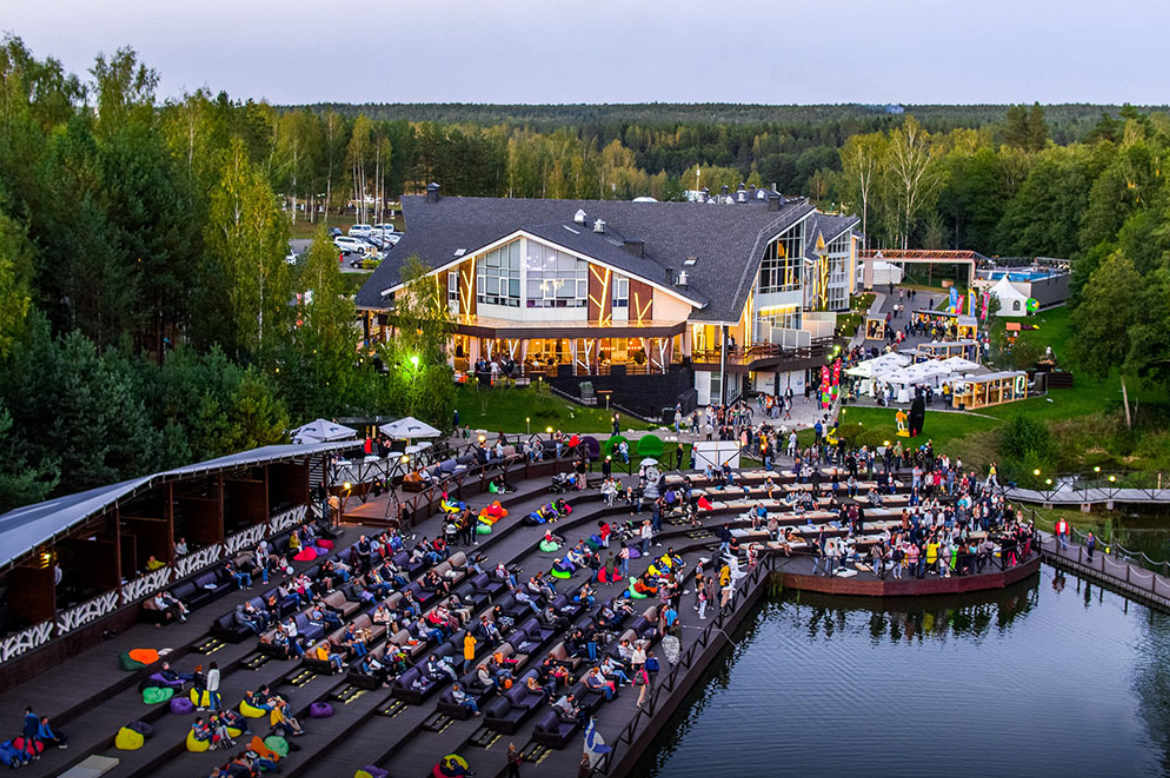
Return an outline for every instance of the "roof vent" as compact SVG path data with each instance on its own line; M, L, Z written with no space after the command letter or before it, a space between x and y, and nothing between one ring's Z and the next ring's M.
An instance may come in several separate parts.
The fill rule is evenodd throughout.
M593 226L593 233L604 234L605 232L605 222L601 219L596 219Z
M440 197L440 185L434 182L427 185L425 198L427 203L435 203L439 201Z
M586 223L586 212L582 209L578 209L575 214L573 219L576 224L583 225Z
M682 288L686 288L688 285L688 272L684 270L679 273L677 280L676 285Z
M457 258L464 256L466 252L466 248L460 248L455 250L454 255Z
M623 248L630 254L639 258L644 258L644 243L641 239L633 238L626 238L623 243Z

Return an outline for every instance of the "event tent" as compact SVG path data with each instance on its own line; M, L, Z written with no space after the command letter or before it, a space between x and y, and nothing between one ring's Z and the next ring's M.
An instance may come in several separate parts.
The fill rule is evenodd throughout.
M990 288L989 293L999 299L1000 307L996 315L1000 317L1023 317L1027 315L1027 302L1028 296L1024 293L1010 281L1006 274L995 285Z
M395 439L415 439L440 437L442 433L429 425L412 417L406 417L399 420L382 425L378 428L388 436Z

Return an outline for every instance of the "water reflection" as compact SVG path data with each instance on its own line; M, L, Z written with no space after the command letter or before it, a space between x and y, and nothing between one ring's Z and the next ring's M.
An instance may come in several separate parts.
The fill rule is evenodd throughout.
M765 602L675 714L635 775L682 778L717 775L908 776L964 775L991 771L998 776L1170 775L1170 619L1074 577L1048 570L1008 590L945 599L876 601L793 592Z

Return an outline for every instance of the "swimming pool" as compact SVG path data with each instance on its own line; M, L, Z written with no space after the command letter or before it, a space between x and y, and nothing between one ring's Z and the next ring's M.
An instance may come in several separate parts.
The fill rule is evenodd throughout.
M1056 276L1059 272L1048 270L1021 270L1017 271L998 270L988 272L988 277L992 280L998 281L1007 275L1010 281L1023 282L1028 282L1040 280Z

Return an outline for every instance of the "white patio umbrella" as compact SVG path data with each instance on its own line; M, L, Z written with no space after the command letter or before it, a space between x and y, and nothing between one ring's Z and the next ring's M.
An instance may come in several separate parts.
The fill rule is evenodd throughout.
M292 431L291 436L294 443L305 444L347 439L357 435L357 431L346 426L324 419L318 419Z
M380 426L380 430L389 437L396 439L407 439L436 438L442 435L440 431L427 424L412 417L405 418L389 423Z
M658 460L651 458L645 458L639 463L639 467L644 467L655 466L659 464Z

